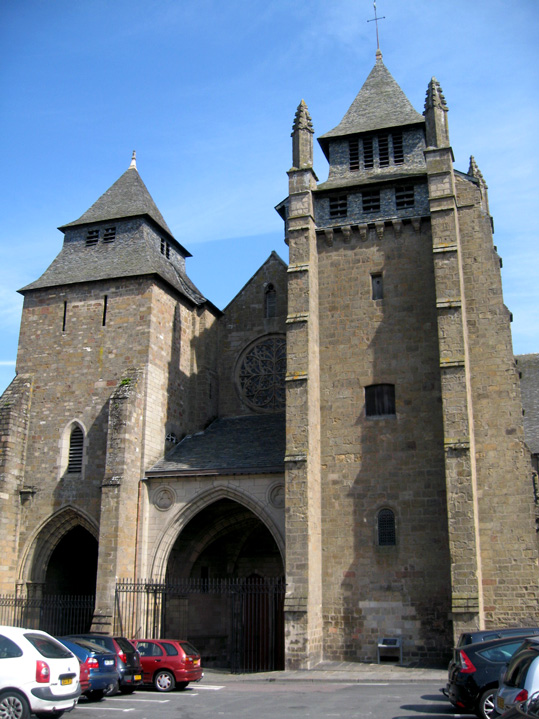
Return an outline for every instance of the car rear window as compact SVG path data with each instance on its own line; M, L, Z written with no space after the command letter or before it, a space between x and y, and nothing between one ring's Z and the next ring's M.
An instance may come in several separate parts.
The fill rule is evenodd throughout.
M478 651L478 654L487 660L493 662L504 663L508 662L516 651L522 644L522 640L518 640L514 642Z
M0 659L13 658L19 657L23 655L23 652L19 646L15 642L8 638L0 634Z
M537 652L530 650L523 650L514 657L508 668L504 681L506 685L513 687L523 688L529 667L533 660L537 658Z
M72 639L71 641L76 644L85 649L96 654L107 654L111 653L99 643L92 640L92 641L77 637Z
M198 655L199 653L198 651L193 645L186 641L181 641L180 644L182 648L187 655Z
M136 651L134 647L126 638L122 637L114 637L119 646L121 650L125 653L133 653Z
M73 656L71 652L65 646L60 643L55 641L51 638L38 634L27 633L24 636L35 648L41 655L47 658L69 658Z
M91 636L86 637L82 637L80 638L90 643L96 644L110 652L115 652L113 643L110 638L101 636Z

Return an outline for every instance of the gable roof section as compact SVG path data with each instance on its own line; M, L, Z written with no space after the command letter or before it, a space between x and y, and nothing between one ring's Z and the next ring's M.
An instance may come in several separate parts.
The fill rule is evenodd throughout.
M196 475L203 474L241 474L280 473L284 472L285 441L285 414L252 415L219 419L212 423L205 431L185 437L166 457L155 464L146 474L150 476Z
M338 126L318 138L319 142L327 158L329 139L354 134L374 131L386 128L413 124L424 123L424 117L415 110L400 87L385 66L379 57L360 91Z
M133 163L124 173L78 220L63 225L59 229L63 231L68 228L88 224L136 216L148 216L173 239L171 231L165 221L141 178Z

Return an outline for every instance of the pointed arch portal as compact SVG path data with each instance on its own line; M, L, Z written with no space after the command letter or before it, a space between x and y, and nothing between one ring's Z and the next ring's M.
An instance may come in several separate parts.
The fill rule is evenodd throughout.
M145 621L149 622L142 632L163 636L178 636L189 640L200 650L205 666L230 668L234 671L260 671L284 668L284 566L280 549L272 532L253 510L229 497L221 497L209 502L185 523L171 544L163 582L147 585L152 593L151 599L146 593Z

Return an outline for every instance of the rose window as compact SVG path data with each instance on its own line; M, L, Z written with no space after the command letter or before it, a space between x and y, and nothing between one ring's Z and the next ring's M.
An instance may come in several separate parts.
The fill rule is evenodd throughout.
M244 354L240 362L237 376L242 400L253 408L272 411L284 409L285 403L286 342L283 337L272 336L259 341Z

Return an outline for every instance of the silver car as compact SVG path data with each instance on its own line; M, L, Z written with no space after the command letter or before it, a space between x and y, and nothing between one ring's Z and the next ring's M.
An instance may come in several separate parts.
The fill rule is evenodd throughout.
M524 641L522 645L516 652L501 675L495 702L496 711L501 714L519 703L524 702L536 692L539 691L539 638L529 638Z

